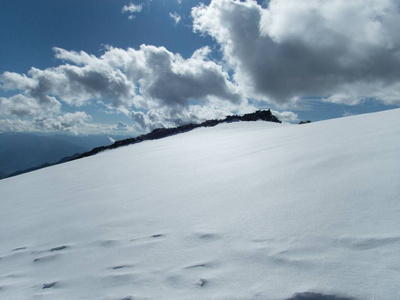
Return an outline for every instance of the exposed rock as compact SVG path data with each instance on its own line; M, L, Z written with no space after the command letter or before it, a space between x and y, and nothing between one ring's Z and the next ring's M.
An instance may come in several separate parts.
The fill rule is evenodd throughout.
M170 128L158 128L147 134L142 135L134 138L130 138L114 142L111 146L104 146L95 148L88 152L83 153L74 159L77 159L94 155L105 150L114 149L119 147L137 143L148 140L152 140L159 139L181 133L190 131L196 128L203 127L212 127L217 125L221 123L228 123L242 121L259 121L259 120L272 122L281 123L281 122L277 117L272 114L270 110L260 110L253 113L246 114L242 116L232 115L228 116L224 119L220 120L208 120L203 122L199 124L188 124L176 127Z

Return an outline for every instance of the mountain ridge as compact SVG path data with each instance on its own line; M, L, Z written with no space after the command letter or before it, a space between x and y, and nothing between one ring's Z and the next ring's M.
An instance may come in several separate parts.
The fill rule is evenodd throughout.
M198 124L191 123L175 127L167 128L157 128L149 133L134 137L116 141L112 144L107 146L102 146L96 147L89 151L75 153L61 158L55 162L43 162L39 165L15 171L6 175L0 174L0 179L8 178L44 168L51 166L86 157L91 156L103 151L119 148L119 147L137 143L148 140L154 140L181 133L187 132L200 127L212 127L222 123L227 123L241 121L257 121L259 120L280 123L282 122L268 110L259 110L253 113L244 114L243 116L234 115L230 115L222 119L211 119Z
M79 159L85 157L91 156L103 151L108 150L115 149L120 147L138 143L143 141L150 140L154 140L159 139L177 134L187 132L197 128L206 127L213 127L219 124L243 121L249 122L254 121L259 121L259 120L278 123L282 123L279 119L271 113L270 109L266 110L259 110L253 113L244 114L243 116L234 115L230 115L222 119L215 119L207 120L201 123L197 124L192 123L175 127L169 128L157 128L152 131L151 132L137 137L124 139L125 140L115 141L112 145L106 146L96 147L90 151L83 153L75 158L73 159Z

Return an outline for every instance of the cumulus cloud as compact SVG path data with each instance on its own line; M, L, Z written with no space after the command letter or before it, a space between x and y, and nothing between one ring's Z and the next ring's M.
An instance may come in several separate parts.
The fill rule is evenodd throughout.
M53 68L42 70L33 68L28 72L28 76L7 72L4 73L1 79L3 83L3 88L9 90L18 90L23 92L25 96L36 100L39 105L45 106L52 105L56 96L62 101L71 105L81 106L91 99L100 98L103 102L108 103L117 108L129 105L129 101L133 93L134 87L132 84L121 71L104 64L98 59L94 57L90 57L85 60L85 65L81 66L66 64ZM74 59L73 57L63 56L66 52L61 49L55 48L57 58L68 59ZM85 57L79 57L81 64ZM86 54L81 55L86 57Z
M179 24L181 20L181 16L177 13L175 12L173 13L169 13L169 16L173 19L174 23L174 25L175 25Z
M192 9L194 24L193 31L212 36L220 44L224 59L234 73L234 80L246 96L282 104L289 103L298 97L313 96L323 96L327 102L354 104L367 97L375 97L388 104L400 104L399 80L400 70L400 36L397 31L400 25L400 15L398 1L392 0L355 0L350 2L345 0L319 1L271 0L265 9L252 0L239 1L235 0L212 0L209 6L202 4ZM344 98L343 94L350 95Z
M0 118L0 132L34 132L36 131L31 121L29 120L19 119L15 119L11 118L3 119Z
M209 5L201 4L192 9L193 28L195 32L213 37L221 49L223 61L213 61L209 46L199 49L190 57L185 58L162 47L143 45L136 49L121 49L107 46L101 56L54 47L55 58L61 63L57 66L45 69L31 68L27 74L5 72L0 77L0 87L7 92L7 97L0 97L0 126L7 128L31 128L48 130L83 131L87 133L99 128L104 132L147 130L162 126L175 126L190 122L199 122L209 118L220 118L233 113L247 113L267 104L274 104L277 110L308 97L320 97L325 102L352 105L357 105L370 98L376 98L388 104L400 104L400 36L397 32L400 24L400 7L397 0L340 0L322 1L272 0L261 6L252 0L211 0ZM137 124L132 126L125 123L102 126L94 123L90 116L82 111L85 106L93 103L100 105L109 112L120 113ZM122 12L132 17L142 11L143 5L129 4L122 7ZM298 116L290 111L274 112L284 121L296 121ZM62 111L64 105L81 110L69 114ZM170 16L176 24L181 20L179 14L171 12ZM12 119L4 120L8 115Z
M118 130L123 131L123 130L127 130L129 127L126 123L119 121L121 122L118 122L117 126Z
M36 127L41 126L46 129L52 128L62 130L68 127L63 121L48 115L62 115L61 107L64 103L74 107L83 107L91 103L101 104L109 110L119 111L137 121L143 129L165 124L174 125L182 119L187 120L187 115L180 118L179 114L186 114L188 107L195 105L206 106L217 103L220 107L233 105L238 106L243 105L245 99L222 66L209 58L210 50L207 46L194 52L192 56L186 59L161 47L143 45L138 49L123 49L108 47L103 55L99 57L82 52L69 51L59 48L54 48L55 55L62 63L55 67L42 70L33 67L27 74L6 72L0 77L2 88L16 94L8 98L0 98L0 113L36 118ZM148 118L140 117L143 110ZM119 126L116 130L122 130Z
M136 123L140 130L144 131L148 130L152 130L156 128L168 127L168 126L165 122L165 114L161 114L160 111L156 110L151 110L146 113L145 113L141 111L132 111L130 115L131 119Z
M48 97L46 103L41 103L35 99L21 94L17 94L9 98L0 98L0 115L14 115L20 117L32 116L36 116L44 114L50 114L59 113L61 105L54 97Z
M128 18L132 20L135 18L135 13L140 13L142 10L143 6L142 4L138 5L131 3L132 4L123 6L122 11L122 13L127 13L129 14Z
M67 113L66 115L60 114L56 116L45 116L30 118L17 118L9 117L4 119L0 117L0 132L51 132L60 131L74 135L81 134L87 135L103 133L104 134L123 134L135 132L135 126L128 126L122 129L116 124L106 124L93 122L92 118L84 112L78 112L73 113Z
M28 72L28 76L7 72L1 78L4 89L22 91L25 96L36 100L38 104L48 104L54 101L54 97L71 105L80 106L94 99L125 112L131 106L147 108L151 106L164 105L174 107L188 105L192 99L201 101L211 97L216 97L228 101L238 103L243 100L235 85L229 81L229 76L220 65L208 59L209 48L198 49L189 59L184 59L178 54L173 54L163 47L142 45L138 50L130 48L126 50L111 48L99 58L84 52L79 53L58 48L54 49L57 58L69 62L56 67L43 70L33 68Z
M142 46L140 50L144 57L146 68L142 70L144 76L140 79L140 83L142 94L150 98L161 100L164 105L175 106L183 106L188 104L190 100L202 100L209 96L227 100L232 102L239 103L243 98L237 90L235 85L229 81L229 75L224 71L222 67L214 62L207 59L208 49L202 49L197 51L188 59L183 59L180 55L171 53L162 47L146 46Z
M298 116L296 113L289 111L278 111L272 110L271 112L280 120L283 122L290 123L292 123L298 121Z
M43 129L45 131L67 131L75 134L78 133L78 129L80 125L83 125L92 118L84 112L79 112L71 113L67 113L60 115L56 117L52 117L44 116L35 118L34 121L36 126Z
M221 119L233 113L238 114L253 112L259 108L246 102L241 102L240 104L224 102L224 101L214 98L215 99L210 99L206 105L192 105L179 109L172 109L164 107L160 107L149 111L145 113L143 112L131 112L131 119L135 121L140 131L147 131L162 127L169 127L182 125L190 123L199 123L209 119Z

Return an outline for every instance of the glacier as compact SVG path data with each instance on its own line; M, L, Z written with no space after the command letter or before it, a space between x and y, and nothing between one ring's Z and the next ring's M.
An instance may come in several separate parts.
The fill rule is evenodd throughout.
M0 299L214 299L331 300L368 299L392 300L400 297L400 108L382 112L347 117L302 125L280 124L260 121L222 124L212 128L199 128L187 133L107 151L85 158L0 181Z

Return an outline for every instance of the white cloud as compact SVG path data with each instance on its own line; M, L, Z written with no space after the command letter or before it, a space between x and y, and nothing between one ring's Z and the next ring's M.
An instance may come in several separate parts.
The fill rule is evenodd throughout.
M84 133L96 133L101 132L101 125L88 123L92 118L84 112L79 111L74 113L68 113L55 115L47 114L41 114L32 118L16 118L10 117L6 119L0 119L0 132L12 131L21 132L48 132L61 131L75 134Z
M126 5L122 8L122 12L124 13L128 12L132 13L141 12L142 10L142 5L138 5L130 4L131 5Z
M52 96L58 97L64 102L73 105L79 106L85 104L88 100L99 98L106 103L109 103L115 107L122 107L130 104L129 101L133 94L134 86L128 81L126 77L121 71L112 69L108 66L94 65L90 64L80 67L67 64L52 68L43 70L32 68L28 73L32 82L24 86L25 80L21 83L15 79L22 78L6 72L1 79L6 83L4 87L13 86L18 85L18 90L22 91L28 97L33 98L42 105L48 105L48 103L54 101Z
M46 96L48 97L46 102L41 104L40 102L35 99L21 94L17 94L9 98L0 98L0 115L14 115L20 117L35 116L47 114L54 114L60 111L61 104L53 97Z
M182 125L190 123L199 123L209 119L221 119L233 113L238 114L253 112L258 108L245 102L239 104L223 101L217 98L212 98L204 105L193 105L184 107L180 109L172 109L168 107L160 107L150 110L146 113L140 112L131 112L131 119L135 121L138 126L137 129L140 131L147 131L162 127L169 127Z
M124 5L124 7L122 7L122 13L127 13L129 14L128 19L132 20L135 18L135 14L141 12L143 8L143 4L136 5L132 3L128 5Z
M217 64L207 59L208 49L197 50L190 59L184 59L178 54L174 54L162 47L158 47L142 45L139 50L132 49L124 50L116 48L110 48L100 59L82 52L78 53L55 48L56 58L76 64L72 65L67 63L54 68L42 70L33 68L28 72L28 76L7 72L2 75L3 87L12 90L17 90L23 93L25 98L29 97L36 100L38 104L47 104L55 101L54 97L70 105L81 106L92 100L100 100L106 105L122 110L133 106L147 108L154 105L181 106L188 105L190 100L202 101L210 97L216 97L233 102L240 102L242 97L230 81L227 73Z
M123 49L108 47L103 55L99 57L82 52L69 51L59 48L54 48L56 58L63 62L58 66L42 70L33 68L26 74L6 72L1 76L2 88L17 93L9 98L1 98L0 113L36 118L34 127L41 126L45 129L63 130L68 127L64 121L55 118L62 113L62 105L67 104L73 107L83 107L91 103L101 104L110 111L118 111L141 123L139 115L131 112L145 111L148 117L147 123L142 123L141 128L149 128L160 125L173 126L181 122L195 120L194 115L187 113L192 105L209 106L218 104L218 107L236 107L245 103L243 96L229 79L228 73L219 65L208 58L211 49L206 47L195 51L190 58L184 59L178 54L173 54L163 47L142 45L139 49ZM86 123L91 121L84 118ZM123 130L119 127L114 130ZM156 119L157 114L161 120Z
M283 122L290 123L292 123L298 121L298 116L296 113L289 111L279 111L271 110L272 114L276 116L277 118Z
M61 62L58 66L41 70L33 67L26 75L6 71L0 76L0 86L12 96L0 98L0 118L11 117L10 122L2 121L3 126L22 128L31 120L31 128L69 130L91 132L96 126L105 132L139 130L146 130L160 126L171 126L213 118L233 113L243 113L274 103L279 111L308 96L319 96L326 102L356 105L368 98L376 98L388 104L400 104L400 36L397 32L400 24L399 6L395 0L355 0L350 2L343 0L319 1L273 0L262 7L252 0L212 0L208 6L202 4L192 9L193 31L212 36L221 47L223 60L219 62L211 60L210 48L206 47L196 50L190 58L185 58L162 47L143 45L138 49L121 49L107 46L102 56L91 55L83 51L77 52L54 47L55 57ZM109 111L121 113L137 122L137 127L119 124L103 126L93 123L89 116L80 114L66 115L62 109L64 104L80 109L92 103L100 104ZM143 5L130 4L123 7L122 11L131 17L142 11ZM282 120L295 121L298 116L290 112L275 112ZM178 13L170 13L176 24L181 21ZM24 118L24 122L16 122L14 118Z
M55 117L50 117L46 116L38 117L34 119L34 124L45 131L65 131L77 134L80 132L79 127L85 125L87 121L92 118L84 112L80 111L73 113L66 113L62 115Z
M339 0L325 1L313 0L300 2L295 0L272 0L267 7L263 8L254 1L212 0L209 6L202 4L192 9L192 16L194 20L194 31L212 36L220 45L225 60L234 73L234 79L246 96L281 104L288 103L297 97L314 96L324 96L326 101L339 99L345 103L351 104L368 97L375 97L388 104L400 104L400 36L397 29L400 25L400 16L398 2L394 0L357 0L351 1ZM341 94L350 94L349 98L340 97Z
M173 19L174 23L174 25L178 25L179 24L181 20L181 16L178 13L174 12L175 13L169 13L169 16Z
M130 15L127 17L131 20L133 20L135 17L135 13L140 13L142 11L143 5L144 4L136 5L132 3L129 5L127 5L123 6L122 11L122 13L127 13Z
M22 119L8 118L6 119L0 119L0 132L33 132L37 131L30 120Z
M139 81L141 88L142 95L148 98L158 100L161 104L173 107L182 106L186 106L192 100L203 101L209 97L215 97L237 103L241 102L243 98L237 90L235 85L229 81L229 75L225 72L221 66L201 55L197 51L190 59L184 59L178 54L173 54L162 47L146 46L141 46L140 51L144 58L145 68L140 70L143 75Z
M57 116L45 116L30 118L15 118L11 117L4 119L0 118L0 132L57 132L61 132L60 131L77 135L78 134L88 135L93 134L124 134L129 133L134 135L140 133L134 126L128 126L122 128L117 124L105 124L93 122L92 118L84 112L78 112L72 113L68 113L65 115L61 114Z
M128 129L129 127L126 123L119 121L121 122L118 122L117 126L118 130L123 131Z
M343 117L353 116L352 115L354 114L348 111L346 111L343 113Z
M337 93L327 98L322 99L323 102L325 102L337 104L358 105L359 104L363 101L363 98L355 95L342 93Z

